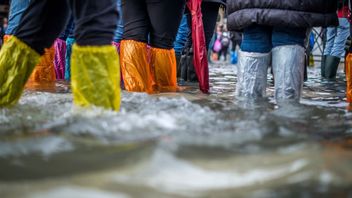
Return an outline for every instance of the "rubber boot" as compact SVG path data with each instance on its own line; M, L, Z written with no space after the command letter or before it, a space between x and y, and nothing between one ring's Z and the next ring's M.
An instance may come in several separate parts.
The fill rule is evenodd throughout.
M266 96L267 74L267 70L270 63L270 53L255 53L239 51L237 69L237 77L236 96L240 97L251 98L255 99L258 98L262 98Z
M149 50L146 43L129 40L122 40L120 48L121 64L122 74L124 79L125 89L131 92L140 92L155 93L155 84L151 69L150 62L150 56L148 53Z
M278 103L283 102L299 102L302 90L303 84L304 74L305 52L304 48L298 45L286 45L273 48L272 53L272 62L275 78L275 98Z
M352 104L352 54L350 53L349 53L346 58L346 80L347 84L346 91L347 102Z
M176 59L177 71L177 78L180 78L181 76L181 68L180 63L181 55L175 54Z
M177 88L177 74L176 61L174 49L167 49L153 48L151 49L152 55L151 62L151 66L154 73L154 77L156 85L156 90L159 92L176 92Z
M321 76L324 78L326 78L325 71L325 67L326 59L327 55L323 55L321 59Z
M107 109L118 111L120 107L121 98L120 96L121 92L120 85L120 75L119 58L114 46L110 45L102 46L79 46L75 43L72 48L71 69L71 81L74 104L85 107L94 106L101 107Z
M3 46L0 52L0 107L10 106L16 104L20 97L23 91L25 85L35 66L40 60L40 55L35 51L16 37L12 36Z
M329 79L333 79L337 77L336 76L337 71L340 61L340 57L332 56L327 56L325 62L325 77Z

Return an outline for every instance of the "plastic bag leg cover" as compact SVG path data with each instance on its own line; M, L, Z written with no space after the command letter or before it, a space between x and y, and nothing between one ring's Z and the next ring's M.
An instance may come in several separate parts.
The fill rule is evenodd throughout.
M125 89L131 92L142 92L153 93L155 84L153 79L148 56L148 51L147 44L145 43L129 40L122 40L120 48L121 64L122 74L124 79Z
M65 63L65 80L70 80L71 78L71 58L72 50L72 46L75 42L75 39L73 38L67 38L66 43L66 52L65 59L66 57L65 61L66 65Z
M121 98L119 58L114 46L110 45L106 46L79 46L75 44L73 46L71 62L71 81L74 103L79 106L95 106L118 111L120 107Z
M346 92L347 98L347 102L352 103L352 55L350 52L346 58L346 77L347 85Z
M236 96L240 97L251 98L260 98L265 97L266 93L267 77L267 70L270 63L270 53L256 53L246 52L240 51L238 55L237 74Z
M59 81L60 80L64 79L65 75L65 66L66 62L65 58L66 50L66 41L65 41L61 39L56 39L55 44L54 42L55 50L55 56L54 61L56 77Z
M33 69L40 59L40 55L32 49L27 45L18 39L13 35L3 46L0 53L0 107L12 105L16 103L20 97L23 90L24 86L33 70Z
M177 88L177 72L176 59L174 49L167 50L169 49L152 48L152 53L151 66L153 71L157 89L160 92L176 92Z
M275 47L272 51L272 64L274 72L275 80L275 98L277 102L283 102L290 101L299 102L303 85L304 73L304 61L305 51L303 47L296 45L288 45L284 46Z
M51 48L47 49L45 49L45 53L44 54L41 58L39 63L35 66L34 70L28 81L31 82L39 83L42 82L54 82L56 79L55 72L54 59L55 53L55 49L53 45Z

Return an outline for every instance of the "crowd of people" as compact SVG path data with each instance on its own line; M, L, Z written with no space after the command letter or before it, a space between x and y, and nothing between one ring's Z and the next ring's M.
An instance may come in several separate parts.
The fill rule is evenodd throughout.
M327 40L321 67L322 77L332 79L336 76L336 71L341 59L345 57L344 46L347 38L350 34L348 18L350 11L349 6L350 2L346 0L325 0L323 4L320 0L265 0L261 1L247 0L183 0L172 1L162 0L25 0L18 1L12 0L3 45L0 54L0 108L16 104L20 97L27 81L53 81L57 79L70 80L75 104L81 106L96 106L119 111L121 99L121 87L130 92L145 92L151 94L163 92L177 92L178 85L182 85L187 81L198 81L193 62L195 44L192 29L196 15L190 8L190 2L201 2L199 9L202 11L202 32L204 30L205 46L196 46L213 54L213 59L227 61L229 48L234 52L240 45L238 55L236 96L247 98L262 98L266 96L267 75L268 67L272 67L275 80L275 98L277 102L286 101L299 102L303 85L305 57L305 43L308 33L313 26L327 28ZM218 14L221 8L226 8L227 24L217 24ZM352 103L352 94L348 91L348 100Z

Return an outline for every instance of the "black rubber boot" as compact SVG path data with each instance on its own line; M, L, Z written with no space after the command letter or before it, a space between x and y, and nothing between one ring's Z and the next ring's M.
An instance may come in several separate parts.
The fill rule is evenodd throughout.
M324 55L323 55L321 59L321 75L324 79L326 77L325 72L325 67L326 57L328 56Z
M176 58L177 72L177 78L180 78L181 76L181 68L180 63L181 55L177 55L176 53Z
M340 61L340 57L330 56L326 56L325 63L325 77L329 79L334 79L336 76L337 71Z

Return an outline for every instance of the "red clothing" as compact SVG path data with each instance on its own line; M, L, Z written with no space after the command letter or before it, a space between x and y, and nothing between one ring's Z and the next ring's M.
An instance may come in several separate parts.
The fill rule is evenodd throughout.
M348 6L345 6L337 11L339 12L337 13L339 18L347 18L348 16L349 10Z

